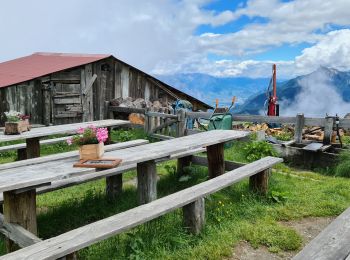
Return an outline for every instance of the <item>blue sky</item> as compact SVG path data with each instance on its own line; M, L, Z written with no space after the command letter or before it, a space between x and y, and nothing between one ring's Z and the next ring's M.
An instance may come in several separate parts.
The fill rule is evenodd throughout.
M112 54L130 64L152 74L202 73L220 77L269 77L272 63L277 63L280 78L288 78L308 73L322 65L342 70L350 70L350 17L348 13L350 6L350 0L294 0L290 1L274 0L152 0L145 1L133 0L101 0L97 7L94 0L63 0L57 1L35 0L31 1L11 0L3 0L0 12L0 25L0 32L3 37L0 43L0 62L37 52L105 53ZM28 12L37 14L28 16ZM20 19L17 17L25 17L25 21Z

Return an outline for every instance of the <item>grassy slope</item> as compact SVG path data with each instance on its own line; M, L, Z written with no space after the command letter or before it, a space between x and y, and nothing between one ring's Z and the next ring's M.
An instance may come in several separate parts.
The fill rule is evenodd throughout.
M311 216L331 216L338 215L346 208L350 206L350 179L329 177L310 172L299 172L282 165L276 167L271 179L269 196L265 199L248 192L248 182L244 181L206 198L206 211L207 223L204 230L200 236L193 236L186 233L181 227L182 216L179 210L130 231L94 245L79 252L79 258L84 259L218 259L231 254L233 245L240 240L247 240L255 247L266 245L271 251L290 250L298 249L301 244L301 238L293 229L283 226L283 221ZM114 201L108 201L104 195L104 180L89 183L45 194L38 196L38 215L39 237L48 238L128 209L136 207L136 188L131 185L125 185L122 198ZM158 171L161 177L158 186L160 196L164 196L173 192L206 180L207 169L203 167L190 167L188 171L191 177L188 181L180 182L174 174L176 162L172 161L158 165ZM244 160L241 152L242 146L237 144L233 148L226 150L226 158L240 161ZM124 181L133 178L135 172L130 172L124 175ZM0 252L4 254L4 245L0 242ZM137 133L138 137L142 137L142 133ZM299 174L302 178L294 177ZM55 150L53 145L50 149Z

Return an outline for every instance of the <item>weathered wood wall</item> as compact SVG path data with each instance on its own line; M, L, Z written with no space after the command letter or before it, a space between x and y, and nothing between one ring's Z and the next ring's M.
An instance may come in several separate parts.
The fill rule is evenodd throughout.
M0 124L4 125L4 111L15 110L31 116L31 123L40 124L63 124L103 119L104 111L104 101L120 97L143 98L148 101L173 102L178 97L185 99L187 98L185 94L175 89L170 90L164 85L142 72L112 57L110 57L96 62L52 74L19 84L0 89ZM205 110L202 104L191 100L195 108Z

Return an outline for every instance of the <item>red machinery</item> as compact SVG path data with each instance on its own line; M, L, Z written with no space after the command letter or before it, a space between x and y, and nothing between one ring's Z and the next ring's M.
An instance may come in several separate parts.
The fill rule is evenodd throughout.
M270 116L279 116L279 107L277 95L276 82L276 66L277 65L273 64L272 69L272 78L271 78L267 92L267 115ZM271 88L271 84L272 86L272 91Z

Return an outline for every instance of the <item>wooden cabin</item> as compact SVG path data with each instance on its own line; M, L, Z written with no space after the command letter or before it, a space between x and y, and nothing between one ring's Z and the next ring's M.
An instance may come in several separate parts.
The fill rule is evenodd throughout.
M157 101L172 102L178 99L184 99L191 102L195 110L201 110L205 111L212 107L189 95L118 59L111 55L96 55L49 53L34 53L32 55L0 63L0 124L3 125L5 119L4 112L11 110L19 111L31 116L31 123L40 124L62 124L103 119L104 111L104 102L120 97L143 98L147 101Z

